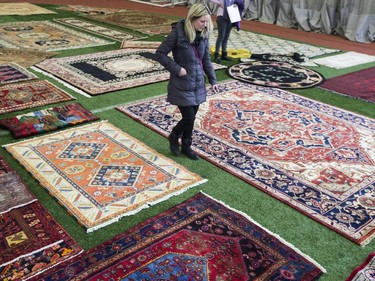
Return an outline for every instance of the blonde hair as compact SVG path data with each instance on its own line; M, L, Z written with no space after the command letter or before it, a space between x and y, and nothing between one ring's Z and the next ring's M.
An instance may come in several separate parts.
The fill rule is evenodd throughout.
M188 12L184 27L185 31L185 32L190 43L192 43L194 40L196 36L196 31L193 25L193 22L203 16L209 15L211 14L209 8L204 5L200 3L196 3L191 6ZM202 32L201 35L202 38L206 38L210 35L209 34L213 29L213 23L210 15L209 21L208 21L206 26Z

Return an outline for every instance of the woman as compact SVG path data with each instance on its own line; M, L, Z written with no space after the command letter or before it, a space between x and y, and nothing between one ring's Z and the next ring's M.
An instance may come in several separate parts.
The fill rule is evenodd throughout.
M210 58L208 35L213 29L213 25L209 11L203 4L198 3L191 6L186 19L180 20L179 22L172 24L172 31L156 50L156 59L164 68L170 72L167 101L173 105L177 105L180 111L182 118L172 130L168 138L172 154L176 155L180 155L179 142L179 138L182 137L182 144L181 153L186 154L190 159L197 160L200 158L191 150L192 139L195 117L200 104L206 101L205 73L207 75L209 83L213 86L213 90L217 92L216 77ZM173 55L173 59L168 56L171 51Z
M218 34L215 46L214 59L215 63L221 63L221 60L229 61L231 60L227 55L227 46L231 31L235 25L238 31L240 28L240 22L232 23L227 12L227 7L233 5L237 5L237 6L241 15L244 8L243 0L211 0L209 1L218 5L219 5L216 15L217 16L216 21L218 29ZM220 59L219 55L220 51L221 47L221 59Z

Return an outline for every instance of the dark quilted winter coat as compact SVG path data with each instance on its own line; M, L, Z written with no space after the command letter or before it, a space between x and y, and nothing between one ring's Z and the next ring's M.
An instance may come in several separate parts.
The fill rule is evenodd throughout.
M190 44L186 36L184 29L184 19L172 25L172 31L165 40L158 48L156 52L156 60L170 72L167 101L174 105L183 106L189 106L198 105L206 101L205 73L207 75L209 83L212 85L216 84L216 78L214 70L210 60L209 45L208 38L202 38L196 48L200 58L201 62L197 57L194 50L195 45ZM188 75L180 77L178 74L182 66L186 69ZM167 55L171 52L173 55L173 59Z

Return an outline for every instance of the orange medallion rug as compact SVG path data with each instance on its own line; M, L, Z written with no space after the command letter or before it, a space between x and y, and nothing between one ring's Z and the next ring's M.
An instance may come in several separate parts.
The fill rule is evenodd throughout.
M124 216L133 214L156 203L182 192L189 188L205 182L201 177L189 171L175 162L153 150L108 122L104 121L32 139L4 146L57 200L90 232L117 221Z

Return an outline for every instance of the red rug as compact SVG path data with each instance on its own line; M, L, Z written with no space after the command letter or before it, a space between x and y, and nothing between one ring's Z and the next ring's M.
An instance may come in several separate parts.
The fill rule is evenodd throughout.
M369 101L375 103L375 67L362 70L326 80L320 87L324 89L332 91L341 94L364 100Z
M13 84L0 87L0 114L3 114L16 111L45 105L55 103L62 102L75 99L73 97L46 81L37 80L39 81Z
M9 118L0 119L0 126L10 131L15 139L43 133L77 125L83 123L98 120L99 118L86 109L79 103L73 103L66 105L58 106L51 108L40 110L25 114L19 115Z
M215 93L208 88L208 100L200 106L195 127L193 149L203 157L225 170L305 214L355 242L362 245L368 243L375 234L374 201L373 195L374 184L375 156L373 152L375 144L374 136L375 120L349 112L275 88L255 86L245 83L231 80L219 84L219 92ZM166 102L165 95L116 107L121 111L163 135L167 136L180 118L178 108Z
M371 281L375 280L375 252L374 252L370 254L369 255L365 261L365 262L355 269L345 281Z
M316 280L326 271L314 261L274 234L265 229L248 217L209 197L200 193L186 201L160 214L149 219L127 231L65 263L56 270L51 270L42 275L38 280L126 280L130 281L151 280L221 280L229 281L268 280L297 280L301 281Z
M0 227L0 276L1 280L25 280L77 255L83 250L80 247L46 210L38 201L36 201L0 215L1 222Z

